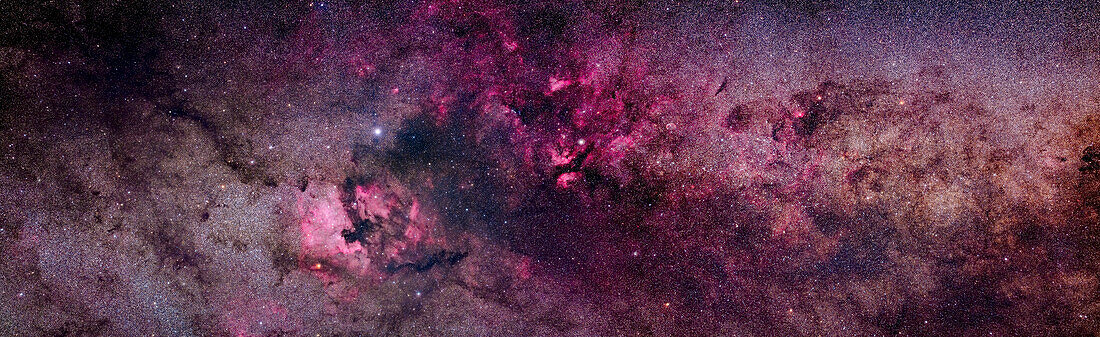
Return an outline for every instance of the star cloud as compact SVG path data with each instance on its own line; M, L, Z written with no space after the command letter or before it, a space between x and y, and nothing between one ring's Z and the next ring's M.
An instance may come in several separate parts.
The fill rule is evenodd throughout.
M343 1L221 4L199 1L6 3L0 6L0 232L0 335L342 336L357 335L506 336L852 336L1084 336L1100 332L1100 218L1100 68L1098 12L1084 3L1003 4L978 1L911 3L836 1L573 2L426 1L357 3Z

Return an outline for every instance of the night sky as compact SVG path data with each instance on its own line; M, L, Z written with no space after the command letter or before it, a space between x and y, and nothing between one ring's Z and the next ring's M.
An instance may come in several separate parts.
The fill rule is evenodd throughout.
M782 0L551 2L510 3L492 0L296 1L0 1L0 336L1100 336L1100 2L1080 1L906 3L885 1Z

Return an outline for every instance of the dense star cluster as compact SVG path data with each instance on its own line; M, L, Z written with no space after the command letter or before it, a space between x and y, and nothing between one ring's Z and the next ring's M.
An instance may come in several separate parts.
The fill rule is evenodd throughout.
M1100 334L1100 9L1089 1L1009 3L978 1L920 3L828 0L509 2L492 0L300 1L14 1L0 5L0 335L59 336L1088 336Z

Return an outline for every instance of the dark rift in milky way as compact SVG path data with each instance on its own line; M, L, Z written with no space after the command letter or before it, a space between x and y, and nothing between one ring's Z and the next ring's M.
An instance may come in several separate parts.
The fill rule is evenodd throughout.
M416 272L425 272L438 265L451 266L456 264L466 257L469 253L459 252L449 252L445 250L432 254L428 255L414 262L399 264L391 263L386 266L386 270L391 273L396 273L404 269L410 269Z

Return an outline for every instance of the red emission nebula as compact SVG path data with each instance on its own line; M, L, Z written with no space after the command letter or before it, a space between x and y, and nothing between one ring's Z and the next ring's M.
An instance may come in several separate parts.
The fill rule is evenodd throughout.
M486 0L282 1L11 1L0 7L0 336L1100 336L1100 4L1089 1L948 1L902 2L876 0L592 1L513 2Z

